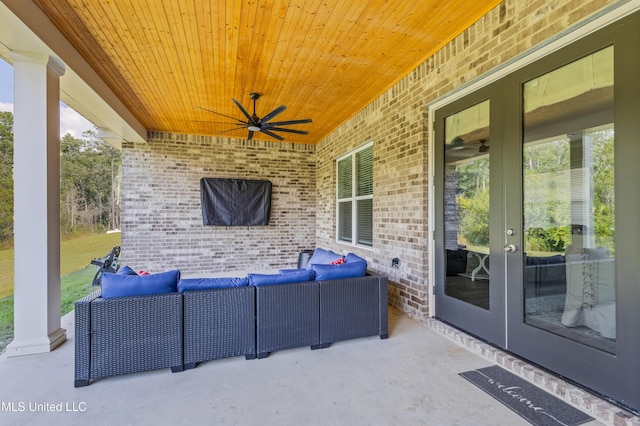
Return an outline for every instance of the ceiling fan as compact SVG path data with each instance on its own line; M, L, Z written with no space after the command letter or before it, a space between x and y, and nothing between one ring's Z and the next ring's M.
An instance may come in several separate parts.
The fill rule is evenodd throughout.
M307 135L308 131L287 128L281 126L286 126L300 124L311 123L312 119L309 118L305 119L291 120L275 122L271 122L272 119L287 109L284 105L279 106L269 113L261 118L256 115L256 100L260 97L259 93L251 92L250 97L253 101L253 114L250 115L245 108L241 105L239 101L235 99L232 100L247 119L246 121L210 110L205 108L197 107L201 109L236 121L233 123L222 123L225 124L232 124L237 127L221 132L224 133L229 132L243 128L248 128L248 140L252 139L255 132L261 132L281 141L285 138L273 132L284 132Z

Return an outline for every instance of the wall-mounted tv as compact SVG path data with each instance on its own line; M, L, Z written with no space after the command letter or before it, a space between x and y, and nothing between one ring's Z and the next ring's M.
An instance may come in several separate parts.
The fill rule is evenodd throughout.
M271 204L271 195L272 185L270 181L220 178L201 178L200 184L203 225L208 226L265 226L269 223Z

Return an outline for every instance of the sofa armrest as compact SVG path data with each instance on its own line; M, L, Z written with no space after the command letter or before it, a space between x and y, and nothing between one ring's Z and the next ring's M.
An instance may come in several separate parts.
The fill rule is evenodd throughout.
M378 279L379 303L379 335L381 339L387 339L389 335L388 326L388 277L380 275L372 274L372 276L376 276Z
M75 332L75 387L85 386L89 384L90 364L90 333L91 325L90 321L91 307L91 302L101 296L101 290L97 290L75 302L74 310L75 326L74 324Z
M90 301L89 316L89 374L76 379L76 386L87 385L89 380L123 374L170 367L174 371L183 371L183 308L182 293L167 293L166 294L104 298L99 297Z
M322 347L327 347L333 342L350 339L375 335L379 335L382 339L388 338L388 302L387 277L369 273L367 276L320 282L320 343Z

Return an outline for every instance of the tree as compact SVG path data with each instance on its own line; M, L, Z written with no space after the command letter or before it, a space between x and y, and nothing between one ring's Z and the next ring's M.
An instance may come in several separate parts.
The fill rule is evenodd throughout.
M567 138L560 136L558 140L525 146L524 155L525 168L524 173L525 206L524 217L527 230L525 245L526 250L562 252L571 241L572 206L579 194L574 194L571 179L571 172L588 173L588 177L581 180L592 196L592 211L588 212L589 217L581 219L589 221L583 224L588 225L598 247L607 247L613 254L615 233L614 228L615 214L614 191L615 187L614 174L614 134L612 128L585 133L583 140L573 149L590 160L588 164L572 166L570 149L572 142Z
M459 233L463 242L479 246L489 246L489 159L486 157L477 159L464 165L457 167L456 182L456 197Z
M468 198L461 196L457 197L460 232L463 238L470 244L477 246L489 246L489 189L481 189Z
M13 208L14 204L13 191L13 114L10 112L0 112L0 244L4 244L13 238Z
M68 134L61 139L61 226L63 234L73 233L77 230L85 229L94 231L119 226L119 203L117 199L116 180L121 162L121 156L120 152L99 139L93 131L84 132L82 139L78 139Z
M612 131L607 131L596 134L593 146L593 168L594 172L593 176L594 184L594 217L596 244L601 247L607 247L611 253L615 253L615 206L614 191L615 187L614 166L614 137Z
M97 137L93 131L83 133L83 138L79 139L67 134L61 140L61 234L66 235L79 230L95 231L119 227L119 220L118 179L121 162L121 153ZM13 127L14 121L12 112L0 112L0 245L9 243L13 238L14 197L13 168Z

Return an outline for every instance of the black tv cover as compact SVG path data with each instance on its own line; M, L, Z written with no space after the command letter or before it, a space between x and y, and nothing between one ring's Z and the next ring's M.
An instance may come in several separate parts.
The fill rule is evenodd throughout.
M252 180L217 178L202 178L200 182L203 225L224 226L267 226L270 217L271 195L272 185L270 181L262 180Z

